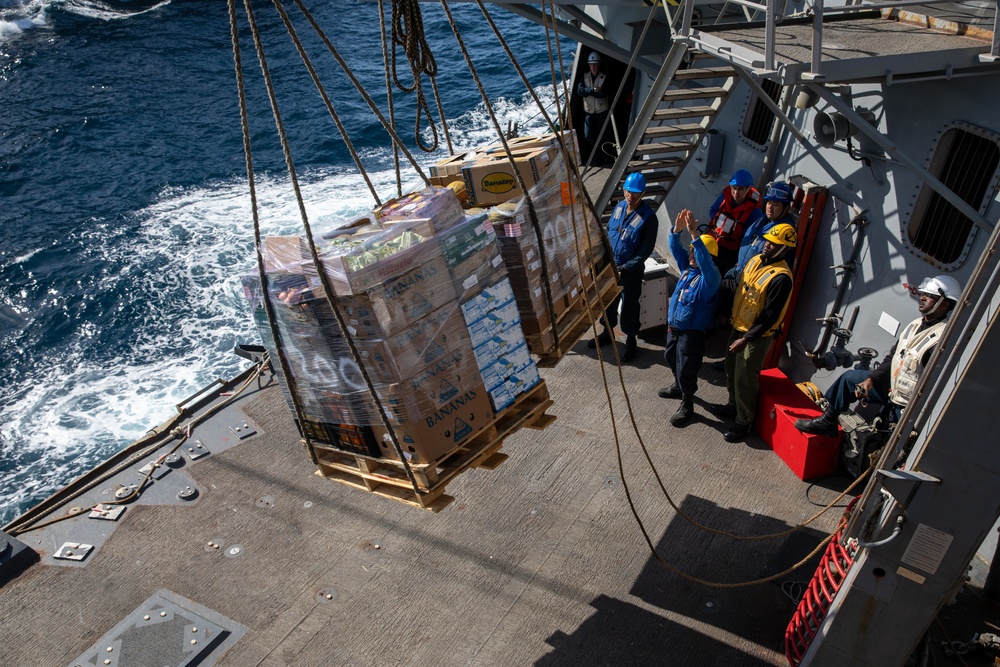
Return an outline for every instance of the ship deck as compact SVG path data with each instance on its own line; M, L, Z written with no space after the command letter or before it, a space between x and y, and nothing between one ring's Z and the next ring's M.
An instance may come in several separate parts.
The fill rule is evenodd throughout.
M708 363L703 369L694 422L681 429L667 423L677 403L655 394L669 380L662 358L662 328L643 334L638 357L620 370L581 340L556 367L542 370L557 419L543 430L519 430L502 444L508 460L494 470L470 469L447 486L455 501L440 513L431 513L317 477L276 383L252 387L245 395L191 433L212 452L158 479L114 524L89 520L85 514L18 536L43 558L0 589L4 621L0 626L0 665L224 665L228 666L439 665L784 665L783 632L814 566L809 564L772 583L734 585L782 571L808 553L836 526L842 511L839 507L790 537L743 541L694 526L672 509L637 441L638 431L667 493L686 515L715 530L750 536L781 532L805 521L850 483L844 476L803 483L758 437L733 445L721 438L726 425L707 411L706 404L725 400L725 376ZM941 613L943 627L962 640L1000 617L971 587L959 596L965 606ZM98 546L84 562L52 561L51 554L65 541L89 541ZM136 474L123 472L58 510L93 504ZM623 485L601 370L606 375L620 443ZM239 442L226 427L246 419L257 433ZM223 640L203 655L184 636L210 645L209 627ZM188 502L176 500L173 490L193 483L200 495ZM724 335L710 338L708 362L721 359ZM659 556L653 556L629 508L633 503ZM638 429L631 427L623 385ZM966 664L992 664L967 655ZM181 623L156 622L160 614Z
M996 71L996 63L981 61L980 55L989 54L992 35L992 12L987 16L970 16L957 12L941 12L940 8L912 7L905 11L884 16L873 10L824 18L822 29L822 59L819 78L812 75L812 43L814 31L812 18L785 19L777 25L775 35L775 72L765 73L764 66L766 29L763 24L700 26L691 32L699 48L727 61L754 69L784 85L816 80L828 82L897 81L915 78L964 75Z

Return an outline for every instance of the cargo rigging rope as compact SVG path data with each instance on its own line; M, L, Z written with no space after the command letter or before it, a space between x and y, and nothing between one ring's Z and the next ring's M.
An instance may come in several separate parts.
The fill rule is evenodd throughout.
M788 574L798 568L826 546L835 533L831 534L808 556L787 570L767 578L744 582L729 584L706 581L684 572L661 557L651 539L634 504L624 472L620 441L601 351L598 346L597 353L610 414L620 478L632 513L653 555L660 564L684 578L705 585L726 588L755 585L772 581ZM831 509L869 474L874 466L861 476L827 506L803 523L781 532L765 535L742 536L703 525L692 518L679 507L666 489L639 431L629 397L616 345L613 350L621 386L632 426L644 455L666 499L677 514L697 528L713 533L739 540L762 540L786 536L804 528ZM561 65L561 54L556 20L552 18L552 28L556 36L555 42ZM550 69L555 64L549 39ZM596 336L596 323L588 310L594 335ZM543 14L546 4L543 0ZM545 26L548 34L548 25L546 21Z
M543 237L536 211L525 182L514 160L509 144L503 132L487 94L455 21L446 0L439 0L472 77L480 94L492 123L500 140L509 163L514 167L512 171L522 193L529 212L529 217L537 238L541 262L541 275L546 304L549 313L555 313L552 295L550 276L548 269L548 263L544 249ZM556 350L560 343L560 336L553 317L552 327Z
M436 84L437 64L425 37L422 16L418 0L393 0L392 5L392 29L391 38L393 46L391 57L391 70L393 79L399 89L405 92L416 92L417 102L414 135L416 144L425 152L434 152L439 144L438 132L425 96L421 82L423 73L427 75L431 82L450 152L453 152L445 117ZM413 80L412 84L403 84L398 75L397 56L397 47L401 47L410 67ZM426 116L433 139L431 143L425 145L421 133L421 116Z
M348 133L315 70L309 57L301 43L295 30L280 0L273 0L276 9L288 32L290 37L318 91L328 111L339 131L344 143L361 175L364 179L372 196L377 204L381 205L381 201L375 188L356 151Z
M300 423L305 423L301 406L295 398L296 381L290 372L287 360L283 352L281 338L277 328L275 315L269 295L269 285L260 251L261 243L259 209L256 194L256 184L253 166L248 113L237 22L235 0L227 1L234 61L234 68L237 81L241 121L241 128L254 229L254 246L261 286L261 298L267 317L271 334L278 354L278 361L293 398L292 403L295 414ZM308 437L305 441L312 463L318 463L317 453ZM251 20L251 25L255 35L255 42L259 43L256 33L256 23ZM263 65L263 52L260 50L259 56ZM247 3L248 15L250 9Z
M429 183L428 179L420 165L396 132L393 125L387 120L370 95L354 74L354 73L309 11L300 0L294 0L295 4L314 30L362 98L379 121L383 128L390 137L394 145L399 147L424 183Z
M394 127L396 122L395 117L395 108L390 71L387 64L390 57L385 19L384 0L378 0L378 7L380 30L380 35L383 58L387 102L390 124ZM399 147L394 141L392 145L393 165L396 185L397 197L403 197L400 163Z
M327 272L322 269L298 180L272 80L263 49L261 38L251 5L251 0L244 0L245 7L280 142L301 218L313 264L317 267L325 298L336 319L337 324L363 380L393 447L402 464L415 495L419 499L422 495L412 469L395 433L389 423L388 413L375 391L374 386L352 338L346 334L348 328L342 314L333 301L334 294ZM262 285L267 285L260 245L259 218L255 211L254 220L257 245L258 264ZM297 397L297 392L291 392L293 404L304 430L305 423ZM281 358L283 370L287 370L287 365L281 350L280 336L275 336L274 341ZM302 434L315 463L319 462L310 439ZM238 36L234 9L230 14L233 34ZM265 288L262 295L265 304L269 304L271 297ZM291 388L293 377L287 372L286 378ZM245 146L249 147L249 135L244 135ZM245 100L241 99L241 112L245 110ZM247 156L248 165L252 164L249 150ZM238 78L242 79L242 69L237 72ZM237 38L235 50L239 51ZM244 132L248 132L248 126L244 126ZM280 0L274 0L276 6ZM276 328L272 323L272 332Z

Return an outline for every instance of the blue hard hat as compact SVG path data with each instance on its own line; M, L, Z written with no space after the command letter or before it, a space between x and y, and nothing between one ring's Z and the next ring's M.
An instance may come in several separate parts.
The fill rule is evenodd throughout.
M733 174L729 184L730 186L745 187L751 187L754 183L753 178L749 171L745 169L739 169Z
M768 186L767 192L764 197L764 201L772 201L782 203L791 203L793 199L793 188L789 183L783 182L776 182Z
M624 182L623 189L635 193L643 193L646 188L646 184L644 176L640 173L633 173L628 175Z

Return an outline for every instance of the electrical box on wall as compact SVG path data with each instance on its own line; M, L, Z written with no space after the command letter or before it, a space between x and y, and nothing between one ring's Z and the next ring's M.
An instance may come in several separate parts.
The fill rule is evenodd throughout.
M701 167L701 177L708 177L720 174L725 142L725 135L720 133L716 130L709 130L703 137L699 148Z

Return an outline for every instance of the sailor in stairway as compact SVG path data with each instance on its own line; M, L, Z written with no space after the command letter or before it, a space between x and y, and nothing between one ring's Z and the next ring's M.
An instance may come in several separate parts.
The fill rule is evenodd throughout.
M600 148L599 136L609 112L608 89L607 75L601 71L602 58L600 54L595 51L590 53L588 60L588 70L578 85L577 93L583 101L584 113L584 123L583 132L585 141L589 144L590 156L587 161L587 165L606 166L610 163L610 159Z
M676 218L674 228L669 238L669 247L678 267L684 267L669 302L665 351L665 360L674 377L674 384L659 390L658 395L664 398L681 398L681 403L670 420L673 426L683 426L694 416L693 400L697 387L697 378L704 356L706 332L712 327L721 279L721 275L713 260L719 249L715 238L710 234L698 235L697 224L691 211L685 209ZM680 233L685 227L691 236L690 253L680 240Z
M718 245L718 254L714 262L723 276L736 265L741 243L745 230L764 220L765 214L762 208L762 198L760 192L755 188L752 175L745 169L739 169L733 174L728 186L718 197L709 210L710 219L707 232L714 237Z
M608 236L620 277L621 293L608 307L602 319L604 330L599 336L588 343L589 348L612 343L614 339L613 329L618 323L618 305L621 301L621 329L627 335L625 348L620 358L623 363L633 360L637 350L637 336L640 326L640 300L646 259L652 254L658 231L658 220L652 207L642 200L646 187L645 179L641 173L631 173L625 180L623 187L624 200L618 203L614 209L608 225Z
M759 376L765 358L784 319L792 291L793 277L786 259L798 244L796 230L789 224L775 224L764 236L764 244L760 253L749 260L740 278L723 280L723 288L735 292L731 316L732 330L725 358L725 367L729 400L727 404L716 409L717 414L732 415L736 423L723 434L727 442L739 442L749 435L757 407Z
M929 359L940 338L950 313L956 304L962 290L958 282L950 276L939 275L923 280L917 289L919 296L918 309L921 315L907 326L880 365L871 371L855 369L844 372L824 394L828 404L822 415L812 420L796 420L795 427L806 433L835 437L839 432L839 415L847 410L856 399L901 409L907 405Z

